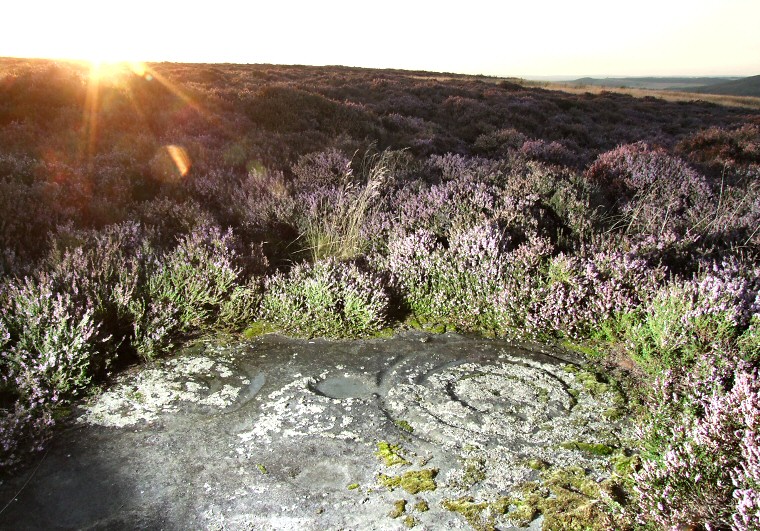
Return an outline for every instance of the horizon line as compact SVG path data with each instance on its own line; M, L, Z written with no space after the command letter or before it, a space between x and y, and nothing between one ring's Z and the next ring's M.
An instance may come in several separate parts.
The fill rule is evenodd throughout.
M598 79L629 79L652 78L656 79L677 78L691 79L704 78L744 78L753 77L760 74L617 74L529 74L525 75L511 74L473 73L449 71L426 70L425 68L399 67L388 67L362 66L342 64L273 63L263 62L217 61L197 61L164 59L160 60L135 60L125 59L116 61L112 63L128 62L154 64L219 65L294 66L320 68L352 68L368 70L386 70L430 73L435 74L512 79L522 79L532 81L572 81L585 78ZM25 60L58 61L64 62L83 63L92 62L86 58L58 57L44 57L0 55L0 60L8 59Z

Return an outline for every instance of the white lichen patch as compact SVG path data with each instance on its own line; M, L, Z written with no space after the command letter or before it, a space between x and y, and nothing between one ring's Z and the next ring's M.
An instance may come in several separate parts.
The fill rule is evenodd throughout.
M264 400L262 412L258 417L253 428L237 435L242 443L250 442L263 443L271 442L273 437L295 437L311 435L324 432L333 429L337 422L337 418L324 415L329 399L315 395L309 391L309 386L315 383L314 378L299 378L271 393ZM237 449L239 453L244 453L245 449L241 447Z
M197 400L199 404L221 408L227 407L235 402L242 388L229 385L224 385L219 391L215 392L204 398Z
M161 414L175 412L184 406L195 404L223 410L235 403L247 378L242 375L236 375L233 365L226 361L205 356L185 356L165 361L138 373L125 376L112 387L83 406L84 413L77 419L83 423L118 428L156 421Z
M400 374L385 396L385 407L393 418L405 420L414 426L414 435L428 441L449 452L485 463L487 477L478 481L477 490L495 496L535 477L536 473L527 463L539 460L557 466L579 466L600 472L605 468L605 456L571 447L574 440L589 445L618 446L628 430L626 421L615 423L601 414L621 398L608 386L595 385L588 372L578 376L557 363L544 363L528 357L515 356L504 351L497 362L455 364L427 373L422 369L416 373ZM449 471L448 481L454 486L463 484L468 471L464 468Z

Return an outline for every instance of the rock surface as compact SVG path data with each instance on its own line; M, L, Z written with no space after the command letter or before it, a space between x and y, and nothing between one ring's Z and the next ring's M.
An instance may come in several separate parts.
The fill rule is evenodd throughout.
M490 502L519 493L519 484L540 478L532 463L541 462L560 467L579 465L599 480L609 474L606 457L572 448L572 441L616 447L622 447L628 428L624 417L613 421L600 413L614 407L619 397L606 386L589 385L589 376L568 357L490 340L410 332L392 338L355 341L298 340L269 335L231 345L198 344L169 359L123 374L107 391L78 406L71 422L55 438L41 461L0 485L0 509L13 499L0 515L1 529L390 529L469 529L473 527L511 529L515 523L489 506L468 521L461 514L444 508L446 502L467 496L476 502ZM540 516L529 527L540 529Z

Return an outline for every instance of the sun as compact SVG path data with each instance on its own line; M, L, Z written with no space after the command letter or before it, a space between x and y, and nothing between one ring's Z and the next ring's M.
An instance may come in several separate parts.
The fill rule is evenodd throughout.
M140 61L119 59L90 58L85 61L89 64L89 77L93 80L117 79L122 77L126 74L135 75L150 80L152 76L149 68L145 63Z
M128 43L117 39L107 39L92 39L86 47L82 46L77 54L81 60L89 64L90 78L100 78L117 77L125 73L132 73L142 77L147 73L146 65L136 56L135 50L131 49Z

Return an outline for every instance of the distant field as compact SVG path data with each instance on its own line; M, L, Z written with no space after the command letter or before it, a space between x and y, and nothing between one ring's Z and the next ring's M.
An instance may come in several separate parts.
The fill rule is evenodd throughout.
M652 97L672 102L681 102L702 101L725 106L755 109L760 109L760 97L752 96L739 96L681 91L660 89L619 87L576 84L572 82L541 82L523 81L524 86L540 87L552 90L557 90L574 94L581 94L585 93L598 94L608 92L624 94L639 98Z
M743 79L739 77L658 77L650 76L648 77L629 77L607 78L598 78L586 77L571 81L568 83L582 85L588 85L619 88L634 88L660 90L687 90L699 87L704 87L704 88Z

